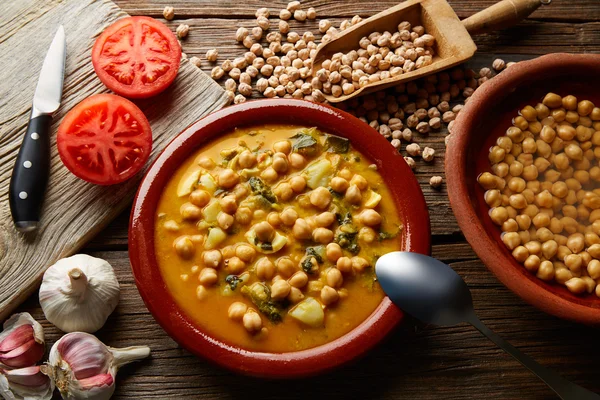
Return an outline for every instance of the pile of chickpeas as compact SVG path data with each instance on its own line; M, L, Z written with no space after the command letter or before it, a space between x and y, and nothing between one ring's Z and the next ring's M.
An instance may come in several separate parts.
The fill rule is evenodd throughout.
M324 60L316 75L319 81L329 85L320 84L318 88L323 89L324 93L339 97L343 94L348 96L361 87L397 76L432 64L433 59L435 38L431 35L426 33L423 26L412 26L410 22L404 21L397 26L397 32L374 32L360 39L358 49L345 53L335 53L331 59Z
M343 287L344 277L360 274L373 264L363 256L364 250L357 254L351 254L335 242L336 229L340 229L335 215L342 212L333 202L333 192L353 210L352 219L358 230L358 241L378 247L381 241L378 231L383 219L376 209L379 201L367 205L371 186L362 175L351 171L351 166L340 168L328 182L331 191L322 186L311 190L307 185L305 167L314 159L326 159L327 152L311 157L292 151L291 140L281 140L273 144L272 148L256 153L246 149L238 154L235 171L207 157L198 158L197 163L214 178L217 187L227 192L223 197L217 197L201 186L190 193L188 201L179 208L182 221L196 224L199 234L178 236L173 243L174 252L183 260L189 260L200 254L201 266L192 267L192 274L198 273L197 298L203 300L225 275L236 275L244 286L262 282L269 286L271 299L275 301L287 300L291 305L296 304L308 296L317 298L324 307L331 306L349 294ZM258 175L272 190L277 199L277 211L267 212L252 205L252 190L243 171L260 170ZM266 332L259 312L237 300L229 306L228 314L231 319L241 322L249 333ZM283 253L273 248L273 254L261 251L259 246L248 241L246 232L253 232L258 241L275 244L276 235L286 236L286 247ZM326 246L323 261L295 249L298 243ZM216 219L216 226L211 226L205 222L207 210L213 201L218 201L220 210ZM167 231L178 232L182 226L172 218L162 224ZM224 233L215 240L210 238L214 228ZM235 237L236 244L224 245L227 237ZM313 265L310 271L306 270L306 259ZM191 277L185 273L180 279L187 281ZM374 164L367 168L376 169Z
M485 190L485 201L491 207L489 214L492 221L502 229L502 240L517 261L523 264L526 269L544 281L554 281L567 287L574 294L594 293L600 297L600 183L600 109L588 100L579 100L573 95L562 96L549 92L538 105L524 107L514 119L512 125L490 150L489 157L492 172L483 172L477 180Z

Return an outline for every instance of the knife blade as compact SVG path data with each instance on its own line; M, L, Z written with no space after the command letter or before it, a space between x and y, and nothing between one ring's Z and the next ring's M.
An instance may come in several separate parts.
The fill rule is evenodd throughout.
M12 217L18 231L27 232L36 230L39 224L41 208L49 176L50 162L50 127L53 113L59 108L62 95L66 55L66 39L64 29L61 24L54 37L44 60L35 91L29 123L12 172L9 190L9 201Z

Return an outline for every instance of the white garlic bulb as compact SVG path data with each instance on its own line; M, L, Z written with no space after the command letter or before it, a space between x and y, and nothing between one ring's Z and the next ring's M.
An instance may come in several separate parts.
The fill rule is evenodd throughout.
M112 267L107 261L84 254L78 254L58 261L45 272L39 293L39 300L47 320L63 331L68 332L80 331L87 332L94 332L101 328L118 303L120 290L118 282Z
M54 389L53 381L41 371L45 366L30 366L24 368L4 370L0 367L0 396L6 400L51 400Z
M135 346L119 349L106 346L93 335L81 332L74 332L65 335L53 345L49 355L49 362L42 371L49 376L61 393L62 398L66 400L108 400L114 392L116 375L119 368L124 365L147 357L150 353L150 348L146 346Z

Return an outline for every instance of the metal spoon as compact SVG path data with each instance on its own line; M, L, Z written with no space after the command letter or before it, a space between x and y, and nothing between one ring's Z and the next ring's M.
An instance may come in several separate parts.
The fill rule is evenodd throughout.
M431 257L416 253L404 252L391 252L379 258L376 264L376 275L384 291L395 304L409 314L423 322L443 326L455 325L464 322L468 322L541 379L563 400L599 400L600 396L565 379L555 372L541 365L514 347L488 328L478 319L473 308L471 293L462 278L449 266Z

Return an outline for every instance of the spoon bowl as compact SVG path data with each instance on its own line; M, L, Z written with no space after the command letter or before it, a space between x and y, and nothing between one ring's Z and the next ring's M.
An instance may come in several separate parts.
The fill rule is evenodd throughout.
M472 297L467 285L456 272L445 264L433 258L420 254L408 252L391 252L380 257L376 264L376 274L383 290L395 304L401 305L402 309L416 318L429 324L444 326L455 325L466 321L473 312Z

